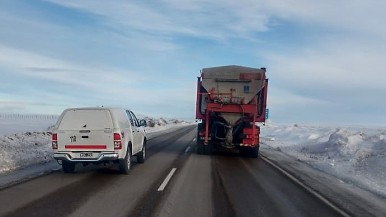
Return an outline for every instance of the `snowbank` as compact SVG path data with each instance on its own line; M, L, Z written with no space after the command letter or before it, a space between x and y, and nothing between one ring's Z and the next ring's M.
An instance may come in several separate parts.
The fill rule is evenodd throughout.
M343 127L339 128L333 127L328 127L289 125L279 125L269 124L261 128L262 139L262 143L293 156L317 168L335 176L345 182L352 183L358 186L386 196L386 129Z
M191 122L187 122L183 120L173 119L158 118L144 117L145 118L140 118L145 120L147 124L147 127L145 127L145 131L148 133L154 133L156 132L168 130L177 127L179 127L192 124Z
M51 134L44 132L27 132L25 133L19 133L11 135L4 136L0 136L0 174L6 172L10 171L33 164L44 163L52 160L52 152L50 144Z

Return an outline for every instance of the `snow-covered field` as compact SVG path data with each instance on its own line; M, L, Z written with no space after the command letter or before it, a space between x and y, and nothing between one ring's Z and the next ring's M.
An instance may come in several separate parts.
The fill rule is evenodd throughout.
M33 165L53 161L51 145L51 131L56 121L54 118L49 120L43 119L7 118L0 118L0 174L2 174ZM145 129L148 134L148 138L150 139L158 134L173 130L174 128L183 126L192 123L186 123L188 122L172 119L157 118L159 119L145 117L148 123L152 123L152 127L146 127Z
M265 126L261 127L261 140L263 144L294 157L309 164L313 167L326 172L338 178L344 182L354 184L362 188L367 189L380 195L386 196L386 128L356 127L337 127L315 126L307 126L295 124L291 125L279 125L270 123Z

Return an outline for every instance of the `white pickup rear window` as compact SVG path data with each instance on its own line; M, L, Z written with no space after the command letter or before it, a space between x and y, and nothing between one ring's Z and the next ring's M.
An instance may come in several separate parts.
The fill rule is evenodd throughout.
M112 119L109 110L87 110L81 109L83 110L68 110L64 115L58 127L58 130L79 130L83 129L94 130L100 130L109 128L112 129L113 127Z

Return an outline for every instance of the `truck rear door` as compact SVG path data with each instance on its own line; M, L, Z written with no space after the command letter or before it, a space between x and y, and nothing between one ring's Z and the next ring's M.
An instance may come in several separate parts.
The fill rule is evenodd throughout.
M104 109L96 110L75 109L73 110L69 110L64 114L57 131L58 143L58 151L114 151L113 125L111 115L109 111Z

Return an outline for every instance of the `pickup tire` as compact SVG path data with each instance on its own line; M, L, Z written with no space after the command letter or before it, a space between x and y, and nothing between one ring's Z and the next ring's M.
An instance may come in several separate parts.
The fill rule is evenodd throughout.
M73 173L75 169L75 163L67 161L64 161L63 159L62 164L62 168L64 173Z
M140 163L144 163L146 158L146 140L145 142L144 140L142 149L137 155L137 162Z
M122 174L127 174L125 175L129 174L131 167L131 149L129 148L128 147L125 158L124 159L120 159L119 161L119 165L120 171Z

